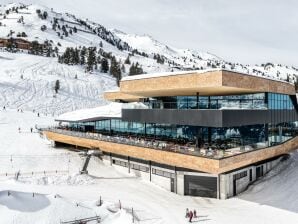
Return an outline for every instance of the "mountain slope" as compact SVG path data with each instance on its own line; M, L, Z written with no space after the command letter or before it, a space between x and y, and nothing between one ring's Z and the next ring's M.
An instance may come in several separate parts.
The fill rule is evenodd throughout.
M85 73L82 69L77 66L68 66L57 63L57 59L23 54L16 54L0 52L0 105L5 105L12 108L19 108L25 110L34 110L45 113L52 113L59 114L63 112L85 107L93 107L105 103L101 93L116 86L115 81L110 75L104 74L97 75ZM55 95L54 86L56 80L60 80L60 90Z
M0 104L12 107L19 107L30 110L37 109L46 113L57 113L85 107L92 107L102 103L102 91L117 88L116 79L107 73L102 73L100 60L106 57L110 65L112 56L122 65L122 76L128 76L131 64L123 63L129 57L131 63L139 63L145 73L151 73L198 69L220 68L294 82L298 74L298 69L270 63L253 66L227 62L212 54L185 49L177 49L159 42L148 35L141 35L127 34L114 28L110 30L100 24L65 13L56 12L49 8L37 5L27 5L19 3L14 3L0 6L0 38L8 39L20 37L31 42L36 40L41 44L46 43L51 46L52 52L46 57L29 55L27 50L18 51L14 54L6 52L7 48L0 48L0 91L1 97ZM96 61L91 72L86 72L87 65L72 65L58 64L58 58L70 47L80 49L92 47L96 49L98 59ZM55 80L61 80L61 89L58 94L54 94L53 88Z

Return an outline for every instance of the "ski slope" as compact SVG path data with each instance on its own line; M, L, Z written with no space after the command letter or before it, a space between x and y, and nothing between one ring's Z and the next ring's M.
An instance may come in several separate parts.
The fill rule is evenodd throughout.
M71 111L76 109L94 107L106 103L102 95L104 91L112 89L116 87L116 83L114 78L107 74L97 73L93 74L85 73L82 68L75 66L69 66L57 63L56 58L52 58L42 57L24 54L16 54L0 52L0 105L5 105L11 108L17 108L25 110L33 110L44 113L48 113L57 115L67 111ZM55 94L54 88L56 80L60 80L60 90Z
M43 115L39 117L34 113L25 111L21 113L14 109L7 109L6 111L0 110L0 139L1 143L0 160L0 224L20 223L25 224L50 224L81 217L100 215L105 218L102 223L109 224L123 224L132 223L132 217L128 211L133 207L137 216L140 221L134 223L155 224L179 224L188 223L184 217L186 208L197 210L199 216L198 223L223 224L249 224L253 223L272 224L278 224L282 223L293 224L298 222L298 190L296 186L298 181L298 152L294 152L291 157L257 183L250 187L248 191L238 197L226 200L220 200L176 195L161 188L151 183L122 172L98 159L90 159L89 175L77 175L84 160L75 152L66 150L62 148L52 148L48 141L40 137L38 133L31 133L30 128L36 124L40 126L53 124L53 117ZM109 211L111 207L115 209L120 201L125 210L114 213ZM101 196L105 204L102 208L95 205ZM19 180L14 180L14 173L20 171ZM8 190L12 193L11 197L6 196ZM22 133L17 133L20 126ZM8 172L8 177L2 174ZM55 170L59 173L49 172ZM35 197L31 198L34 191Z

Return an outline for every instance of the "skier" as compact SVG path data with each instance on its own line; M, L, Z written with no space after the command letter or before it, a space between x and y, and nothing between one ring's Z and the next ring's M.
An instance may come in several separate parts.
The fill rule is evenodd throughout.
M3 106L3 110L6 110L6 108L7 107Z
M37 116L40 117L40 115L41 114L37 113Z
M193 213L190 209L189 216L189 222L192 222L193 214Z
M33 128L31 126L30 130L32 134L33 131Z
M21 128L19 126L18 130L20 134L21 131Z
M193 212L193 218L197 218L197 213L195 209Z
M186 210L185 218L188 218L189 216L189 209L187 207Z

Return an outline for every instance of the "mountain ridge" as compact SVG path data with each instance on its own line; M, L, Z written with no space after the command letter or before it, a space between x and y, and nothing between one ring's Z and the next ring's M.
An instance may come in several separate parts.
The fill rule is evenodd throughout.
M16 49L16 53L6 52L12 50L2 46L0 53L0 61L2 77L0 81L0 93L2 97L0 103L14 107L26 106L26 109L40 108L45 101L49 106L52 102L51 110L41 109L47 113L59 113L75 109L95 106L106 103L102 98L102 92L107 90L116 88L116 78L109 75L109 69L103 73L101 61L105 58L110 66L114 57L121 68L121 77L129 76L132 64L138 63L144 73L153 73L192 70L225 69L265 77L287 81L293 83L297 80L298 68L269 63L261 65L246 65L228 62L212 54L188 49L179 49L162 43L148 35L129 34L117 29L109 29L98 23L67 13L61 13L47 7L34 4L29 5L20 3L13 3L0 6L0 38L6 39L15 38L26 33L21 38L32 42L47 43L51 50L47 54L42 51L41 56L26 55L29 51ZM87 70L87 64L73 63L69 61L67 65L58 63L58 58L65 53L68 48L77 49L81 52L84 47L95 49L96 60L92 62L91 69ZM41 93L46 89L51 94L43 93L47 99L36 100L38 97L32 88L37 78L45 83L39 87ZM53 90L55 80L61 80L61 92L68 91L68 98L62 97L60 93L56 94ZM15 94L20 96L24 93L23 88L34 103L30 104L21 97L12 97L7 94L12 94L11 89L15 90ZM81 97L73 91L79 85L81 89L87 82L93 91L80 90ZM45 71L37 69L36 64L41 63L40 67ZM14 63L8 63L4 57L14 61ZM63 107L63 99L70 102ZM25 79L32 84L24 85ZM127 58L131 59L130 63L126 63ZM27 68L33 67L34 72ZM86 56L83 61L89 61ZM99 94L102 100L97 100ZM55 110L55 105L61 109ZM47 60L49 67L45 66ZM82 102L83 98L87 102ZM23 99L17 100L12 98Z

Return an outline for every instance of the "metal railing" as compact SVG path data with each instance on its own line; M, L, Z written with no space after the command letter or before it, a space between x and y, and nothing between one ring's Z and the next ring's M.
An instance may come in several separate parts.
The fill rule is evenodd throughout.
M268 142L258 143L242 146L237 146L233 148L225 149L216 148L212 145L205 145L204 148L198 148L193 145L181 145L171 142L162 141L153 139L146 139L141 137L123 136L115 135L117 136L104 135L100 133L96 133L75 131L64 129L57 127L51 127L43 130L76 137L83 138L91 139L109 142L128 145L148 148L158 150L162 150L170 152L180 153L200 157L216 159L221 159L225 157L228 157L246 152L268 147L269 146Z

